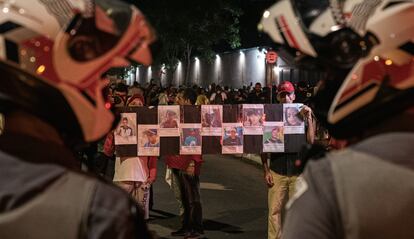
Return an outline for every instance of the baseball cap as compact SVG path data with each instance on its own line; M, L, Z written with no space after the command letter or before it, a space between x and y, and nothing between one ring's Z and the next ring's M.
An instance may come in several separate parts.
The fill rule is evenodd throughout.
M148 130L144 131L144 134L149 135L157 135L157 130L155 129L146 129Z
M293 93L295 90L293 84L289 81L285 81L281 83L280 83L278 87L278 94L283 93L281 92Z

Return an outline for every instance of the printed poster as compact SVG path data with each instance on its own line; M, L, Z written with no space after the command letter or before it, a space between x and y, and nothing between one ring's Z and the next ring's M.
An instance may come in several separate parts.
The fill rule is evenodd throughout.
M222 153L225 154L238 154L243 153L243 128L242 123L224 123L223 126L223 134Z
M283 110L284 130L285 134L304 134L305 132L305 127L304 122L301 117L300 114L300 110L303 105L304 104L283 104Z
M222 112L223 110L223 106L221 105L202 105L201 108L201 134L204 136L221 136L222 134L222 126L223 116Z
M138 125L138 156L159 156L160 152L160 141L159 130L158 125Z
M184 123L180 124L180 154L185 155L200 155L202 151L202 147L201 126L200 124L188 124L190 123Z
M159 136L179 136L180 134L179 128L180 116L180 107L177 105L173 105L171 106L158 106L158 114L159 132Z
M243 104L242 110L243 120L244 131L244 135L262 135L263 133L264 111L264 109L263 104Z
M136 125L137 119L136 121L137 114L135 113L121 113L121 119L119 123L114 132L115 140L115 145L120 145L137 144L137 129L136 131L137 123Z
M284 152L284 122L266 122L264 123L263 144L263 152Z

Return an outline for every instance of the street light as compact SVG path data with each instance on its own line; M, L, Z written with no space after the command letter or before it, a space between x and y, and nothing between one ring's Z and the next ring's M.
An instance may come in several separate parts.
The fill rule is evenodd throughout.
M220 55L216 54L215 67L215 72L217 76L217 84L220 84L220 76L219 78L220 73L221 59Z
M241 70L241 80L243 86L244 84L244 71L245 57L245 53L242 51L240 51L239 60L239 62Z
M199 57L195 57L195 78L196 78L195 80L197 84L199 83L198 80L199 80L198 78L199 72L199 68L200 62L198 58Z
M149 82L151 78L152 74L152 67L150 66L148 67L147 78L147 82Z

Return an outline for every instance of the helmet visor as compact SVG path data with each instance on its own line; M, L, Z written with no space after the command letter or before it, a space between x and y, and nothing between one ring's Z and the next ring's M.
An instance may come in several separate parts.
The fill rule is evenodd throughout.
M328 0L311 0L313 1L305 0L291 0L292 5L295 10L296 10L296 14L302 21L302 22L306 27L308 29L312 22L319 16L328 8L330 4Z
M73 59L80 62L84 62L92 60L103 55L117 45L118 41L120 40L130 24L132 13L132 8L128 5L120 1L96 0L95 3L95 7L90 17L88 13L84 14L79 14L69 25L66 31L70 36L68 43L68 51Z

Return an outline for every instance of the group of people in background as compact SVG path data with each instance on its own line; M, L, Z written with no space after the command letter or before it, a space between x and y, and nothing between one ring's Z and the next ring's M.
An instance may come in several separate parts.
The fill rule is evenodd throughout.
M115 106L129 106L136 97L142 97L141 101L146 102L146 105L150 106L165 105L171 105L176 104L178 99L185 89L190 88L194 90L197 96L196 105L209 104L233 104L256 103L276 103L280 102L277 98L278 88L277 90L277 85L269 86L264 86L260 83L246 85L240 88L230 88L232 87L218 85L214 83L205 88L197 85L190 87L181 86L177 87L173 86L163 87L155 83L155 80L151 80L148 84L142 85L137 82L130 86L128 86L122 82L115 82L110 85L109 90L111 92L115 92L112 95L116 98L114 102ZM300 81L295 85L297 100L294 102L303 103L308 103L310 99L314 94L315 86L310 85L310 83L306 81Z

